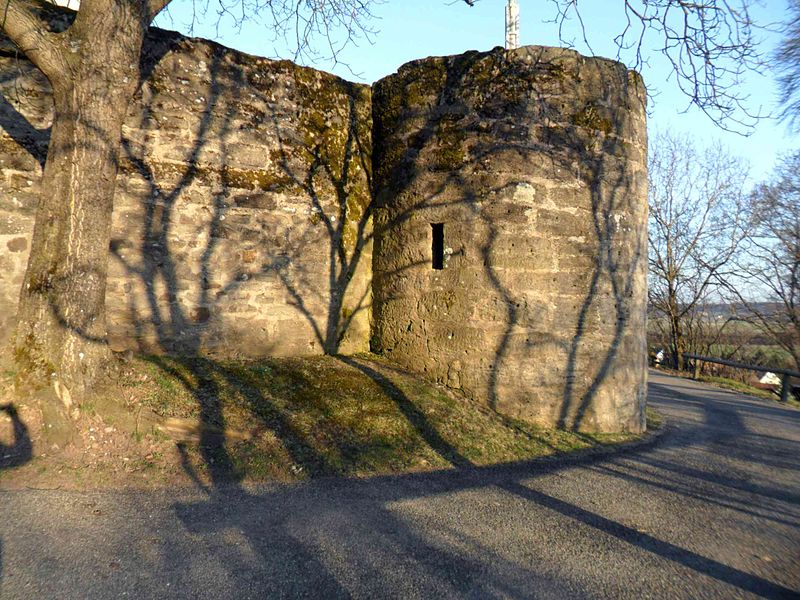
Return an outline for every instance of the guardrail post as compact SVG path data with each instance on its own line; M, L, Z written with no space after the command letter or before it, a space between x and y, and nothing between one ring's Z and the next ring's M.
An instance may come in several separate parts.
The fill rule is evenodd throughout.
M695 358L694 361L694 366L693 379L698 380L700 375L700 365L701 361Z
M780 400L784 403L788 401L791 387L791 377L788 373L784 373L782 377L782 382Z

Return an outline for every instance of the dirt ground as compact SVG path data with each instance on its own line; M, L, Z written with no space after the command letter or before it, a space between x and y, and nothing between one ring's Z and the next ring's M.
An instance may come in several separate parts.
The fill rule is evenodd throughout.
M174 440L153 431L137 435L108 423L98 415L83 414L74 424L75 436L73 443L61 448L55 445L47 446L41 411L37 407L15 402L8 392L0 401L0 485L4 488L65 489L147 487L154 485L188 484L190 480L181 467L181 456Z

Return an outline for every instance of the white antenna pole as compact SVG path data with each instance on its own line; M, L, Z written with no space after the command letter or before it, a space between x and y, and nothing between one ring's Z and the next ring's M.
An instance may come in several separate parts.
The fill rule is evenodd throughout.
M505 47L508 51L519 47L519 38L520 20L518 0L508 0L505 23L506 27L506 36Z

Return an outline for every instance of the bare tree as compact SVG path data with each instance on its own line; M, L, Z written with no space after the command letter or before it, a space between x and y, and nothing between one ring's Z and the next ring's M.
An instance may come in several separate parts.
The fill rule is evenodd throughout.
M794 127L800 127L800 0L788 0L788 17L783 32L784 37L774 56L779 74L779 83L783 108L782 116Z
M763 115L753 111L741 83L748 72L762 69L764 62L759 47L759 26L753 21L752 10L757 0L734 0L699 2L680 0L622 0L622 21L619 34L614 38L618 59L637 71L647 64L652 53L662 56L671 67L676 84L688 99L689 104L698 108L723 129L749 133ZM591 39L597 39L584 20L580 0L549 0L556 12L553 20L558 26L563 41L566 22L572 19L577 20L582 34L582 43L591 50Z
M745 306L741 318L755 325L766 336L790 355L796 369L800 370L800 150L780 160L772 180L757 187L751 197L748 210L752 226L743 246L741 256L737 262L738 278L728 282L727 288L733 297Z
M650 279L649 286L649 299L651 310L663 325L669 346L670 363L682 370L684 353L698 323L703 324L702 306L718 292L720 280L725 280L734 255L746 231L743 188L746 176L745 166L717 145L699 150L691 139L662 133L651 139L649 163L650 181L649 204L650 209L649 254Z

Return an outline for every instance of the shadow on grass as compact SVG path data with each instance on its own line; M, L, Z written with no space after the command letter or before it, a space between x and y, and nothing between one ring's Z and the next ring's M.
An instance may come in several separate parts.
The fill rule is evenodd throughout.
M270 486L261 490L243 486L237 478L214 478L206 501L175 504L177 516L192 535L216 537L230 531L243 535L258 561L243 563L241 557L227 555L222 568L232 573L248 572L247 586L254 580L277 597L319 593L331 598L349 598L355 589L378 594L377 581L392 581L392 590L407 590L421 584L427 594L529 598L531 581L547 582L548 589L569 593L569 582L539 570L536 562L522 564L488 548L482 552L468 551L482 542L468 536L462 544L443 542L440 536L449 516L429 530L397 513L408 502L473 491L496 494L498 489L530 504L530 511L546 511L630 547L636 552L679 566L745 592L764 597L792 597L790 589L654 534L636 529L587 506L536 488L536 478L575 468L589 468L635 485L656 486L669 496L690 497L757 518L770 517L750 508L764 502L766 512L784 511L785 517L774 523L797 528L799 523L785 507L796 503L797 495L699 469L690 469L662 453L703 444L724 459L737 434L748 434L737 403L718 405L697 398L689 406L703 414L706 422L699 426L689 424L666 435L653 452L653 444L616 453L595 452L556 456L486 467L474 466L455 449L393 380L362 358L339 358L368 377L383 390L427 445L455 468L436 472L372 477L368 480L324 478L298 486ZM267 408L254 411L290 446L305 449L294 456L313 469L311 443L283 423L284 418L257 389L223 366L217 373L240 386L254 406L264 402ZM400 556L415 557L400 580L389 566ZM698 495L691 490L710 485L725 492L725 500L717 504L718 493ZM349 558L343 564L331 558L344 550ZM668 390L653 384L650 391L666 397ZM336 474L330 465L316 474ZM464 534L458 525L447 537ZM688 402L678 395L669 402Z
M663 473L670 472L675 463L657 457L664 449L691 448L697 432L681 431L670 434L663 444L628 449L616 454L598 453L558 456L490 467L467 467L436 472L376 477L368 480L324 479L298 486L245 489L239 485L219 486L207 501L175 504L176 513L188 531L197 536L214 538L227 532L241 532L259 560L253 563L229 554L223 567L232 574L247 570L250 578L278 597L322 593L329 598L347 598L354 595L422 593L444 597L526 598L531 596L533 582L557 596L574 595L574 583L557 575L542 562L512 560L487 539L473 537L480 524L463 522L477 507L473 503L494 501L509 508L521 500L529 505L522 513L555 515L600 537L611 538L657 564L671 564L760 597L794 597L790 589L654 534L636 529L586 506L539 489L535 479L574 469L622 467L645 476L644 464L652 464ZM752 498L766 492L758 487L729 486L729 499L744 506L759 502ZM730 421L731 406L724 413L711 412L706 427L723 427ZM488 499L478 501L474 495L458 501L446 495L484 490ZM687 487L662 479L664 493L682 494ZM718 483L713 474L695 471L687 475L691 480ZM444 511L433 521L424 520L428 510ZM497 497L498 489L518 499L511 502ZM334 558L343 551L348 559L342 563ZM780 497L782 503L794 502L791 497ZM425 506L419 514L412 506ZM424 505L409 504L427 500ZM786 504L774 505L776 511Z
M434 452L446 463L459 468L472 465L427 419L420 406L375 365L361 359L337 357L343 368L328 359L315 359L306 370L296 362L266 361L247 365L218 362L203 358L173 358L153 356L148 361L181 385L199 409L200 435L198 446L201 461L199 467L209 475L211 486L239 482L244 477L259 479L272 473L259 473L259 464L270 460L275 461L276 475L289 468L301 478L351 474L362 471L394 469ZM259 439L264 435L278 446L266 449L255 441L246 441L227 446L223 432L227 425L224 413L226 405L238 414L238 424ZM192 444L179 445L186 473L198 484L202 479L191 464ZM375 418L384 418L381 428L373 430L367 423L375 424ZM365 427L353 427L354 420L363 420ZM255 468L247 462L249 457L255 457Z
M433 427L419 408L403 393L401 389L388 378L364 362L349 357L339 356L339 360L348 365L357 369L381 387L384 393L394 401L399 409L414 429L434 451L454 467L464 467L473 465L441 436L439 432Z

